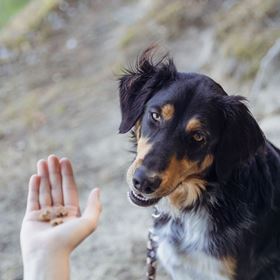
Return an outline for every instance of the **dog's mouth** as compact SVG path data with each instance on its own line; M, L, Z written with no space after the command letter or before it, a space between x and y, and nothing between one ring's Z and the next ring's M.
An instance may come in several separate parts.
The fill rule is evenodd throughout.
M188 179L193 178L197 178L194 176L189 176L177 184L174 188L171 188L169 192L165 193L163 196L154 198L148 198L142 194L132 189L130 189L128 193L128 199L135 205L143 207L147 207L152 206L159 202L162 198L167 196L174 192L188 177Z
M138 206L144 207L148 207L156 204L162 198L148 198L143 196L142 194L134 192L135 191L131 190L128 193L128 197L130 201L134 204Z

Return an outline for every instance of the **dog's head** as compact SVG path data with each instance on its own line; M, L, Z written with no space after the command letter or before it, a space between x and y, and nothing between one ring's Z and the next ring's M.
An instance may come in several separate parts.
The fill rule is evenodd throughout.
M149 49L142 54L137 63L135 70L129 70L120 78L120 101L122 117L120 128L120 133L125 133L133 129L137 143L136 157L129 169L127 175L128 182L131 189L130 194L131 201L140 206L149 206L158 202L162 197L167 196L174 205L180 208L190 206L196 202L202 192L206 190L205 176L210 169L214 171L219 182L224 182L229 179L233 169L239 164L249 159L264 142L264 137L258 125L243 102L244 98L237 96L228 96L220 86L207 76L191 73L178 73L171 59L167 57L156 62L151 59L151 50Z

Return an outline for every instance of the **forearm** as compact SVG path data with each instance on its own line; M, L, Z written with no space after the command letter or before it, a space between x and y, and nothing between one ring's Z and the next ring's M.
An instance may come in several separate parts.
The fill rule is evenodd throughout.
M61 253L53 255L46 252L41 252L43 253L36 256L30 257L28 258L24 258L24 280L52 280L56 279L63 280L70 280L70 264L69 255L66 253Z

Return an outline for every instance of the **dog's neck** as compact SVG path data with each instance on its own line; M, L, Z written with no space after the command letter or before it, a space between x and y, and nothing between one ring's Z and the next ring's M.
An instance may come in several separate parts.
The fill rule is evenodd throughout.
M171 202L169 198L168 197L164 197L159 201L155 207L159 216L167 216L171 219L183 219L186 213L191 213L196 211L197 209L197 204L194 204L194 205L187 208L182 209L177 207L173 204ZM202 206L201 209L203 208Z
M170 216L171 217L175 218L180 216L180 209L177 208L172 205L167 197L164 197L157 203L156 208L160 216L161 215L165 215L165 214Z

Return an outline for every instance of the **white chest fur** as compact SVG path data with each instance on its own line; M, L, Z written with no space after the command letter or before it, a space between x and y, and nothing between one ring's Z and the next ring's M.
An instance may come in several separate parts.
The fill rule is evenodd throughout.
M179 218L181 222L180 225L179 236L176 237L174 242L174 235L178 235L175 230L176 225L172 224L172 220L162 226L158 232L159 238L158 256L165 268L171 275L174 280L227 280L231 279L228 273L224 262L207 254L208 248L211 241L209 235L209 219L207 213L202 210L198 212L190 212Z

